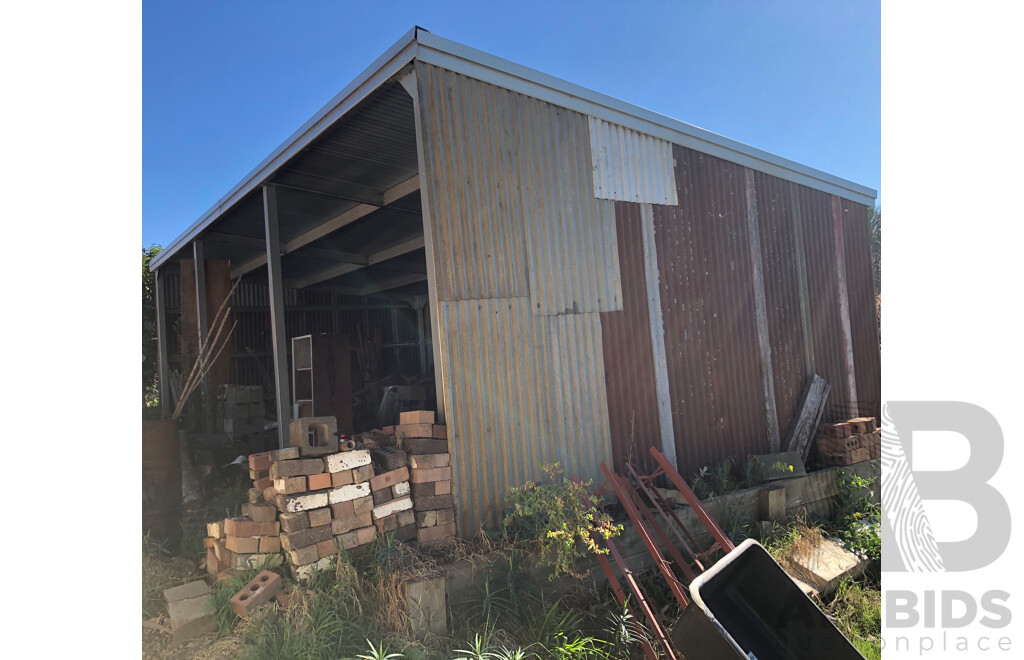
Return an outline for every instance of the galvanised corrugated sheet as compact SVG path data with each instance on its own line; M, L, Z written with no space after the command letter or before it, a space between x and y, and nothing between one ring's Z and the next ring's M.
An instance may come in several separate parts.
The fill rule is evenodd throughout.
M612 461L599 313L540 317L531 314L529 297L441 302L442 352L450 393L447 421L453 463L453 491L457 497L460 536L470 537L481 526L500 526L506 488L541 478L540 463L559 461L567 474L598 480L600 462Z
M679 206L654 206L654 218L673 421L679 469L688 478L704 466L732 457L742 461L747 454L768 452L754 300L751 254L747 227L744 174L741 166L676 145L674 149Z
M857 393L860 415L873 416L880 419L880 356L874 282L872 272L869 219L871 210L866 206L847 200L842 201L845 255Z
M846 419L857 413L848 406L849 392L843 337L830 194L797 185L795 199L798 203L804 243L809 294L815 371L830 383L831 391L823 415L824 423Z
M622 286L623 310L601 313L602 342L612 448L616 470L621 471L626 463L641 466L644 471L651 472L655 466L649 451L650 446L662 448L646 279L641 204L615 202L618 253Z
M793 186L790 182L755 171L754 176L768 327L771 350L775 400L780 432L783 442L794 418L798 414L803 388L808 375L805 357L796 240L796 224L794 220Z
M595 199L592 187L589 131L586 116L433 66L417 63L424 139L425 185L430 186L437 291L439 300L529 297L531 314L546 315L621 310L613 204L609 201Z
M678 202L673 169L672 146L670 142L594 117L588 117L589 123L591 152L593 160L593 192L598 198L622 201L674 205Z

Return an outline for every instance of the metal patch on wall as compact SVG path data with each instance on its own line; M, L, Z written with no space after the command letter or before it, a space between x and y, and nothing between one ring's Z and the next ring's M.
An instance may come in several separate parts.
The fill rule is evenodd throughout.
M594 117L588 117L591 149L594 196L602 199L668 205L677 205L672 146L670 142Z

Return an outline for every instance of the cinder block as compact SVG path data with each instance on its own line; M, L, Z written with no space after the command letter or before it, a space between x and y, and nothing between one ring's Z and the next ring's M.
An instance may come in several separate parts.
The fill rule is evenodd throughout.
M329 491L328 494L330 504L356 499L370 495L371 492L369 483L364 483L348 485Z
M272 536L279 534L279 525L276 521L270 522L257 522L241 518L231 518L225 520L225 534L229 537L241 537Z
M408 455L402 450L396 447L389 446L373 447L371 452L374 463L380 467L382 472L386 472L408 466Z
M412 509L413 503L411 498L406 497L401 499L396 499L374 508L373 513L374 519L378 520L386 517L401 511Z
M336 488L354 483L352 470L344 470L339 472L329 473L332 480L331 487Z
M438 454L422 454L409 456L409 465L414 470L447 467L450 465L450 454L446 453L440 453Z
M168 615L174 643L176 644L217 630L217 624L212 604L212 597L209 594L193 598L175 601L168 603Z
M281 540L279 536L268 536L264 537L259 537L259 553L277 553L281 551Z
M361 449L331 454L326 457L326 463L327 471L332 473L347 470L351 470L371 464L371 456L369 450Z
M324 472L324 473L307 476L308 488L312 491L330 489L332 486L332 474Z
M399 421L400 425L425 424L433 425L435 421L435 411L406 411L400 413Z
M276 573L265 570L256 575L250 582L233 596L229 602L230 607L235 614L241 618L247 618L251 611L267 603L282 587L281 577Z
M321 509L313 509L305 513L309 518L309 527L320 527L331 524L331 510L328 506Z
M375 476L370 481L370 486L371 490L375 491L387 489L399 482L408 481L410 477L408 468L403 467L398 469Z
M318 474L324 472L324 463L322 459L312 458L305 458L292 460L275 462L271 465L270 474L272 478L277 479L285 477L306 476L313 474Z
M229 535L225 541L227 549L237 554L250 554L259 552L259 543L257 537L235 537Z
M341 535L353 530L369 526L373 524L372 511L357 515L352 515L342 518L335 518L331 523L332 534L336 535Z
M294 550L310 546L322 541L331 536L331 524L322 526L313 527L294 533L281 535L281 542L283 547L287 550Z
M402 481L392 486L391 491L394 498L409 496L411 492L410 483L407 481Z
M301 531L310 527L308 513L304 512L286 513L281 513L279 516L280 525L282 530L287 533L293 533Z
M856 434L861 434L870 433L876 430L876 421L874 417L858 417L847 421L850 426L853 433Z
M453 508L455 503L453 497L450 493L449 495L437 495L429 497L423 497L414 499L414 509L418 511L435 510Z
M291 422L289 428L289 444L293 447L298 447L301 456L323 456L336 453L338 449L338 434L336 417L302 417Z
M448 523L441 525L436 525L432 527L422 528L417 531L417 540L421 543L425 543L440 542L451 539L455 533L455 523Z
M451 479L451 467L445 467L443 468L421 469L413 470L410 480L414 484L449 480Z
M279 494L276 499L278 509L283 512L294 512L305 511L325 507L330 503L328 493L321 491L322 492L290 495Z
M277 511L275 505L264 503L254 504L243 505L243 513L256 522L274 522L277 518Z
M448 450L448 444L446 439L423 438L409 438L401 440L403 449L411 456L421 454L431 454L446 453Z

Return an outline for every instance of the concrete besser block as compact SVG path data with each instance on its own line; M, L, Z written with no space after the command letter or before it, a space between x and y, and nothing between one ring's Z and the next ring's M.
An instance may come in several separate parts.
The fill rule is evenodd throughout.
M337 422L335 417L303 417L292 421L289 426L289 445L297 448L302 456L322 456L338 452L338 437Z

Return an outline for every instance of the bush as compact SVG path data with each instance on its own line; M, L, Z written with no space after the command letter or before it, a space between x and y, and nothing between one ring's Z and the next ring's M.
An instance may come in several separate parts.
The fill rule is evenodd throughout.
M558 463L540 465L548 483L539 484L532 482L509 489L508 498L512 505L512 513L504 518L505 531L520 530L538 542L541 562L555 567L551 579L563 575L578 576L574 569L576 560L589 554L604 554L608 552L597 544L597 538L608 540L620 534L623 526L614 523L610 517L597 507L589 491L592 481L576 482L566 479Z

